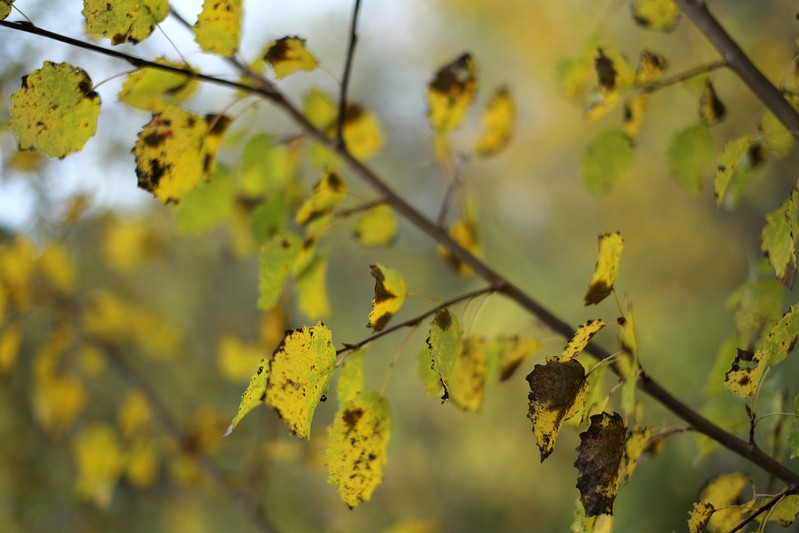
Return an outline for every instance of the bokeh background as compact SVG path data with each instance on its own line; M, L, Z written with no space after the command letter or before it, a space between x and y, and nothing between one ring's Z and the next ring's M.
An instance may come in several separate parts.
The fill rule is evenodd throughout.
M172 206L164 206L137 187L130 147L149 115L114 102L129 65L35 37L0 28L0 170L0 227L10 235L24 235L38 250L59 242L76 263L78 294L105 290L172 324L174 337L163 358L149 354L140 342L118 342L87 372L83 355L61 357L61 371L80 376L86 399L79 413L65 427L48 427L37 408L41 351L52 344L63 309L40 293L23 315L6 315L22 324L24 335L16 361L0 378L0 531L258 531L230 494L245 491L279 531L371 532L415 524L444 531L567 531L575 509L577 429L566 426L551 457L542 465L526 415L528 386L522 377L547 355L558 353L564 342L499 296L457 311L473 334L536 334L546 347L509 382L492 387L479 414L466 413L427 395L415 372L427 332L395 333L367 351L367 388L380 389L392 358L402 353L387 390L394 417L384 481L370 502L350 511L326 481L323 434L335 411L334 401L319 406L310 443L293 439L272 410L256 410L224 441L220 437L235 411L248 378L221 368L221 340L234 338L250 346L251 371L275 346L279 330L310 324L288 294L281 312L265 316L257 310L257 253L234 221L198 236L178 235ZM387 145L369 164L415 206L435 217L448 183L433 153L424 92L436 69L468 50L479 67L479 100L454 143L467 148L479 133L479 109L496 86L508 85L519 111L511 145L498 157L468 162L460 172L465 193L477 200L482 247L487 262L574 325L597 316L612 321L618 313L612 300L588 309L581 302L595 262L597 233L619 230L626 240L617 292L633 301L643 368L692 407L745 422L744 403L709 381L718 347L736 331L727 299L757 268L765 213L775 208L796 183L797 154L762 164L734 209L716 208L710 167L700 194L694 197L669 174L665 151L672 132L697 121L698 95L680 84L653 94L628 175L605 195L589 193L580 177L580 160L586 145L602 130L621 121L621 107L598 122L586 122L582 107L562 94L556 76L558 62L578 55L593 36L635 61L645 47L666 55L672 74L719 57L687 19L671 34L648 32L631 21L628 2L591 0L544 2L468 0L364 2L350 95L380 117ZM481 283L456 276L440 258L432 241L404 222L391 248L363 249L354 244L346 222L328 239L330 316L326 320L337 344L364 339L373 288L368 266L378 261L403 273L413 294L400 314L407 318ZM8 127L8 96L19 88L19 77L47 60L72 62L90 72L104 103L97 135L81 153L53 161L19 155ZM756 468L686 432L668 438L661 452L646 459L616 499L615 531L684 531L686 515L707 478L722 472L745 470L764 491L768 481ZM121 425L119 412L133 390L157 398L188 443L179 443L157 415L148 424L148 439L166 443L151 477L141 484L122 476L105 499L88 497L76 488L75 440L91 424ZM266 42L287 35L301 35L321 62L321 69L279 82L296 103L311 86L335 93L343 63L351 6L348 2L319 0L276 3L247 2L241 55L252 60ZM715 2L713 11L770 79L794 88L795 2ZM718 152L731 137L756 132L763 107L731 71L711 75L728 117L712 130ZM121 49L145 57L183 55L209 73L233 77L226 63L200 53L186 29L169 18L148 41ZM290 136L297 130L266 103L246 109L230 129L219 161L236 167L245 137L261 132ZM17 0L16 4L39 26L73 36L84 34L80 1ZM797 364L789 359L768 378L757 413L792 409ZM203 87L187 106L198 113L217 112L236 95L217 87ZM645 421L658 430L683 425L653 402L641 398ZM202 2L176 0L173 7L193 22ZM299 181L307 191L318 176L309 162ZM770 417L761 424L763 444L781 417ZM373 198L368 189L350 178L355 197ZM612 332L597 339L615 350ZM77 196L86 206L74 217Z

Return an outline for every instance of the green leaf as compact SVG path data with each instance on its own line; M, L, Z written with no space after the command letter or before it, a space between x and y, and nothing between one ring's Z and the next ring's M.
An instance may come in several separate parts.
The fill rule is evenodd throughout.
M592 192L599 194L609 191L628 171L634 152L630 138L620 129L610 129L603 132L588 146L581 159L581 173L586 187Z
M314 411L327 389L335 368L336 354L330 330L321 322L315 326L302 328L288 333L271 357L269 366L270 372L266 392L266 402L276 410L293 434L301 438L309 438Z
M165 19L169 13L170 8L168 0L112 1L103 0L84 0L84 7L82 13L86 19L86 32L91 35L103 36L111 39L112 46L128 42L135 44L149 37L156 25Z
M380 204L370 209L362 216L358 219L353 230L353 235L357 242L364 247L383 246L390 244L396 234L397 221L392 208L384 204Z
M656 31L668 32L673 30L679 22L680 15L680 11L674 0L634 0L631 5L632 14L635 21L640 25L645 28Z
M446 308L436 312L432 321L427 342L429 354L432 359L432 368L438 375L445 390L443 399L448 398L447 381L452 372L460 350L462 332L455 316L450 313Z
M761 236L762 243L761 248L766 254L777 276L786 287L792 288L796 278L797 270L796 245L799 234L799 221L797 221L797 205L799 201L799 191L794 187L789 197L777 208L766 215L766 225L762 231Z
M794 399L794 416L791 422L787 440L790 448L790 458L793 459L799 456L799 394Z
M152 68L141 68L129 74L119 93L118 97L121 102L139 109L155 112L161 111L167 107L181 104L195 93L198 87L198 81L188 76ZM175 63L159 57L157 63L185 69L191 68L184 63Z
M733 180L733 176L742 159L753 145L755 141L753 137L747 135L739 138L733 139L727 142L722 152L717 159L717 168L714 183L714 193L717 205L720 206L725 202L725 197Z
M196 34L195 40L202 50L216 54L223 57L232 57L238 49L241 30L242 0L205 0L197 21L193 28Z
M306 40L298 37L284 37L271 43L267 47L263 55L263 59L271 65L275 74L276 78L281 79L296 72L303 71L311 71L315 70L318 64L316 59L307 49L305 45Z
M231 211L236 191L236 171L230 167L220 165L212 179L208 182L200 183L196 188L185 195L181 201L175 208L175 213L178 232L182 234L198 234L207 231L223 221Z
M374 491L382 481L382 470L387 458L387 449L391 427L390 407L387 400L375 391L357 395L354 399L341 405L333 423L329 428L325 455L327 459L328 481L335 486L342 500L351 508L370 499Z
M3 20L8 17L11 12L12 8L12 4L13 4L15 0L0 0L0 20Z
M359 394L363 391L364 377L363 363L364 355L364 351L359 349L349 354L338 372L338 377L336 393L339 403L342 404L352 401Z
M310 263L297 277L295 283L295 289L298 299L298 306L303 313L310 318L314 319L325 318L330 315L330 309L326 285L326 277L328 262L327 256L317 255L312 259Z
M782 317L778 322L771 327L767 336L759 345L759 351L765 352L763 358L768 365L772 366L777 364L783 360L793 349L799 336L799 304L795 304Z
M487 373L486 342L478 337L464 337L461 341L457 357L452 370L447 379L447 388L449 397L455 405L465 410L472 411L478 411L482 404L484 397Z
M260 309L272 309L277 303L281 293L299 253L301 245L301 238L293 232L275 235L263 247L260 253L259 282L259 296L258 305Z
M769 522L777 522L783 527L788 527L796 521L797 515L799 515L799 495L787 495L778 502L770 512L766 514Z
M795 143L794 137L770 111L766 111L761 118L759 124L759 129L761 133L761 139L765 150L768 156L778 159L784 158L789 154Z
M578 471L577 485L583 505L587 517L603 514L612 515L614 501L618 491L619 472L625 448L626 429L621 416L617 413L609 414L605 412L591 416L588 430L580 434L580 444L577 449L578 455L575 465Z
M250 138L244 146L241 159L241 187L244 194L253 197L283 191L290 182L296 170L296 163L295 150L291 145L283 144L278 144L273 136L266 134L259 134Z
M701 189L702 176L711 168L714 157L714 143L708 127L703 122L677 131L671 136L667 150L668 164L670 171L685 188L693 195L698 195Z
M66 63L57 64L46 60L41 68L22 78L21 88L11 96L12 105L9 124L18 141L20 150L35 150L51 157L62 158L72 153L80 151L88 140L95 135L100 106L100 96L92 90L93 86L92 81L84 70Z
M745 283L729 298L728 305L735 307L735 320L738 337L739 345L747 349L752 348L757 340L765 331L773 326L782 316L784 288L780 282L770 276L768 279L762 279L767 275L766 270L771 268L763 261L760 270L764 274Z
M556 358L548 358L546 365L536 365L531 373L526 378L531 390L528 396L528 417L532 421L533 427L542 462L552 453L558 433L564 421L574 416L582 409L587 393L584 367L576 360L560 361Z
M427 95L428 105L428 118L435 131L441 134L448 132L458 127L461 123L472 103L477 87L477 77L476 66L470 54L466 53L440 68L433 79L428 85Z
M265 405L265 397L269 372L269 360L262 359L258 369L254 375L250 378L250 383L243 393L237 413L231 422L225 434L226 437L231 434L242 418L259 405Z
M617 275L619 266L620 258L624 243L623 238L619 232L609 233L598 235L599 253L594 272L584 299L584 305L597 304L610 294L613 289Z
M374 295L372 301L372 310L369 315L369 322L367 326L377 331L382 330L391 318L399 309L403 303L406 295L406 284L404 279L399 273L380 264L370 266L371 275L375 278Z
M285 230L286 222L289 210L289 201L286 193L279 193L264 200L250 215L249 226L256 243L259 246L263 245L266 241L277 233Z
M587 321L579 326L573 336L567 343L562 352L560 359L565 362L574 358L582 352L595 334L605 327L605 322L599 318Z
M440 376L432 367L431 358L429 348L426 347L419 351L417 358L418 358L417 374L421 381L427 394L434 397L438 396L442 388L442 384Z

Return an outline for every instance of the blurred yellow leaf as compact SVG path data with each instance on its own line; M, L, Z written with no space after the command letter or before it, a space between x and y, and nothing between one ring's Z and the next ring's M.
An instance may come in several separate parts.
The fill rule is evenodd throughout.
M349 354L338 372L338 379L336 389L336 394L339 404L343 404L354 400L363 390L364 371L363 367L364 351L359 349Z
M246 344L237 338L229 335L224 335L219 340L217 344L217 366L222 377L230 381L237 382L246 380L252 374L252 369L259 360L263 358L263 354L264 350L260 347Z
M699 501L711 504L715 510L708 524L708 529L715 533L720 533L729 531L747 515L742 507L736 505L746 489L750 486L750 482L746 474L738 472L718 476L710 481L700 494Z
M49 282L49 286L62 293L67 294L71 293L75 288L78 276L77 267L64 246L57 242L50 242L45 248L37 260L37 266L39 270Z
M482 117L483 130L475 148L476 153L481 156L493 155L503 149L509 143L515 119L516 111L515 102L507 87L502 87L493 94L487 105Z
M599 253L594 272L584 299L585 305L597 304L610 294L613 289L616 279L619 266L620 258L624 243L623 238L619 232L598 235L599 249Z
M689 514L688 525L689 533L702 533L705 529L714 511L714 508L712 504L705 502L695 502L692 509Z
M85 428L73 443L72 450L74 458L78 468L78 478L75 483L75 489L82 499L94 501L99 507L109 507L115 487L124 468L125 459L118 436L113 427L104 424L96 423Z
M644 49L640 54L638 66L635 75L635 84L644 87L651 85L659 80L668 67L668 63L664 56Z
M773 113L766 111L762 116L759 123L759 129L761 132L761 138L765 149L769 156L779 159L787 156L795 144L794 137L776 117Z
M469 203L466 208L465 213L463 218L453 223L449 230L450 236L462 247L474 256L478 258L482 257L482 250L478 238L478 225L475 210L472 206L474 204ZM441 246L438 249L441 256L462 276L467 276L472 272L471 267L453 255L449 249Z
M673 30L679 21L680 15L680 10L674 0L634 0L631 6L633 18L640 25L651 30L667 32Z
M396 233L396 228L397 224L393 209L384 203L371 208L361 217L357 221L353 230L353 236L360 245L368 247L388 245L393 239Z
M330 313L330 309L327 292L326 275L328 262L327 257L317 255L312 260L309 265L298 274L295 283L295 289L298 299L298 306L305 315L312 319L317 319L326 318Z
M647 107L649 99L645 96L636 96L626 101L624 108L624 113L622 127L622 131L633 141L637 138L643 121L644 113Z
M75 334L71 326L63 325L52 332L48 340L34 356L32 401L34 416L45 429L56 432L60 432L70 427L86 405L87 394L84 385L77 376L62 369L63 354L75 344Z
M263 55L263 59L271 65L275 74L276 78L281 79L289 75L299 71L311 71L315 70L318 64L316 59L307 49L305 45L306 40L298 37L284 37L274 42L269 45Z
M464 337L461 341L457 357L452 370L447 379L447 387L448 395L455 405L467 411L478 411L482 404L485 393L487 370L486 347L485 341L477 337Z
M152 419L152 414L149 402L147 398L142 392L137 391L133 391L128 393L125 399L120 407L117 415L118 423L122 432L123 437L129 439L135 436L142 434L150 424Z
M625 468L624 483L628 482L635 470L639 459L645 448L651 435L651 428L644 428L632 431L627 438L625 445Z
M118 97L121 102L139 109L155 112L160 111L167 107L179 105L193 95L199 86L197 80L185 75L151 68L142 68L134 71L126 79L119 93ZM190 70L188 64L172 62L164 58L156 58L157 63Z
M117 1L112 3L105 0L84 0L84 7L82 13L86 19L86 32L91 35L98 35L110 38L113 45L129 42L134 44L149 37L156 25L166 18L170 9L168 0Z
M104 340L115 341L128 336L132 330L132 326L130 322L131 308L117 296L109 292L103 291L97 291L87 296L87 303L84 307L82 315L82 325L85 331Z
M306 199L297 212L294 220L301 225L307 225L315 219L319 218L332 212L333 207L347 196L348 192L348 187L346 182L340 174L335 170L327 167L323 172L320 180L315 186L312 195Z
M380 150L385 142L378 120L374 113L367 111L357 104L349 104L345 110L342 132L346 148L355 158L363 160L369 158Z
M13 152L9 161L10 167L16 171L33 173L41 171L46 163L46 159L39 153L35 152L17 150Z
M154 259L161 255L166 246L166 239L154 231L146 219L142 218L136 220L112 222L107 228L102 243L102 249L105 261L111 268L121 273L131 273L139 270Z
M197 21L193 28L196 34L195 40L202 50L216 54L223 57L232 57L238 49L242 20L242 0L205 0Z
M330 97L318 88L312 88L309 92L304 95L302 106L303 112L307 119L318 128L325 130L329 130L334 124L338 113L336 105Z
M160 459L158 447L154 441L140 438L135 440L128 448L125 455L126 460L125 471L125 475L128 481L133 485L137 487L151 487L155 482L158 476Z
M370 266L371 275L375 278L375 286L368 326L376 331L382 330L391 318L399 309L403 303L406 295L406 284L404 279L399 273L380 264Z
M458 127L472 103L477 86L476 66L470 54L466 53L438 70L435 77L428 85L427 95L429 108L428 117L435 131L439 133L445 133Z
M11 373L14 367L21 344L22 338L22 333L18 326L14 324L9 324L0 331L0 375L7 375Z
M539 339L529 336L518 336L514 337L500 337L494 341L500 347L499 370L499 379L505 381L511 377L522 362L533 355L543 347L543 343Z

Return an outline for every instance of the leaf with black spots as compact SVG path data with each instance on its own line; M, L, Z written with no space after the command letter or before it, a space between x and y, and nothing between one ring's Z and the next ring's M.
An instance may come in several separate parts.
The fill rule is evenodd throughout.
M710 504L715 509L707 525L708 529L715 533L721 533L731 531L746 515L745 509L740 504L742 495L750 485L750 480L746 474L738 472L718 476L709 481L700 494L699 502Z
M797 212L799 201L799 190L794 187L789 197L777 208L766 215L766 224L761 233L762 249L766 254L777 276L783 284L789 288L793 287L797 272L796 246L799 235L799 222L797 218Z
M299 71L311 71L315 70L318 64L316 59L306 47L304 39L295 36L293 37L284 37L275 41L268 46L263 55L263 59L269 63L272 67L276 77L280 79Z
M645 28L656 31L668 32L673 30L679 21L680 15L680 10L674 0L634 0L631 5L632 15L636 23Z
M767 364L771 366L775 365L782 361L793 349L799 337L799 304L795 304L780 319L777 323L772 326L766 337L759 345L760 351L764 352L764 359Z
M567 361L572 359L582 352L595 334L605 327L605 322L600 319L592 319L578 326L577 330L564 348L560 357L561 361Z
M82 13L86 20L86 32L91 35L96 35L110 38L112 46L128 42L135 44L149 37L158 23L164 20L170 12L169 0L110 1L106 0L84 0L84 6Z
M647 50L643 50L639 57L639 62L635 76L635 84L642 87L646 87L652 85L660 79L668 67L668 63L666 59L663 55Z
M726 106L721 102L716 93L711 81L707 79L702 93L700 97L700 102L699 113L702 120L706 125L711 126L717 124L723 120L726 115Z
M406 284L404 279L399 273L380 264L370 266L371 275L375 278L374 295L372 301L372 309L370 313L368 326L376 331L382 330L391 318L399 309L403 303L406 295Z
M238 49L241 31L243 10L242 5L242 0L205 0L197 21L193 28L195 32L195 40L202 50L216 54L223 57L232 57Z
M755 139L747 135L727 141L722 152L717 158L716 173L714 180L714 194L718 207L724 203L727 196L734 192L729 190L733 184L733 178L737 169L755 143Z
M715 509L712 504L705 502L695 502L691 511L689 514L688 525L689 533L702 533L705 529Z
M269 373L269 359L262 359L256 372L250 379L250 383L243 393L237 413L231 422L224 436L230 435L242 418L252 410L260 405L266 405L266 390Z
M578 471L577 487L580 491L581 499L587 517L603 514L612 515L613 505L618 491L619 481L619 473L625 449L625 440L626 429L619 413L608 414L604 412L590 417L590 425L587 431L580 434L581 444L577 447L578 455L575 465Z
M429 83L427 94L429 108L428 117L434 129L439 133L445 133L459 126L472 103L477 86L476 66L470 54L466 53L438 70L433 80Z

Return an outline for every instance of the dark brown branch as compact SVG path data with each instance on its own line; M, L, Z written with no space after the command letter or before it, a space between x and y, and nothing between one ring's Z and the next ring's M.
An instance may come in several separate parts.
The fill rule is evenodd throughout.
M341 354L347 351L358 349L382 337L400 329L416 326L424 319L434 314L440 310L448 308L463 301L471 299L484 294L490 294L499 290L495 287L485 287L485 288L474 290L449 300L415 317L394 325L374 334L359 342L351 344L344 344L344 348L337 350L337 355Z
M641 87L638 91L645 94L653 92L669 86L683 82L693 77L713 71L727 66L726 60L719 60L714 62L703 65L699 65L674 75L667 77L648 85Z
M721 54L727 64L794 137L799 139L799 114L780 92L751 61L738 45L709 11L705 2L698 0L675 0L681 9Z
M370 201L348 208L343 208L339 210L334 211L333 216L341 218L345 218L351 215L367 211L377 206L387 204L387 201L383 199L378 199Z
M785 497L792 492L791 489L785 489L760 507L753 513L745 518L731 529L729 533L734 533L742 530L757 517L761 514L769 510L775 506Z
M343 133L347 103L347 95L352 68L352 63L357 42L357 23L360 7L360 0L355 0L351 21L348 46L343 75L341 84L338 107L338 114L336 126L336 142L340 147L346 148Z

